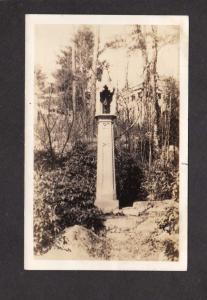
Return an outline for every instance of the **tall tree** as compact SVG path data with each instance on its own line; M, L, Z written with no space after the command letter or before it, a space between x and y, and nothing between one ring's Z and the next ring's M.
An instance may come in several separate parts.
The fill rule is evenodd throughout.
M97 73L98 64L99 46L99 34L100 30L98 25L94 29L94 40L93 55L92 70L92 74L91 83L92 81L91 88L91 101L90 106L91 114L90 118L91 118L91 126L92 137L94 134L95 128L95 124L94 120L95 116L96 96L96 91Z
M88 91L90 79L90 71L92 67L94 38L93 33L89 27L81 26L74 30L74 34L69 47L65 48L58 57L57 63L59 67L57 71L54 75L57 86L61 96L64 100L64 102L69 114L73 116L72 121L72 133L70 128L70 134L66 136L70 138L70 142L72 142L79 138L86 138L89 134L89 122L90 118L88 104L89 99L88 96Z
M37 105L37 121L38 121L35 125L35 134L37 138L36 142L39 142L35 146L44 150L48 151L50 155L53 160L55 159L55 134L56 136L55 128L58 118L56 113L55 113L57 108L54 97L54 86L51 84L46 86L46 84L40 81L39 72L35 74L36 79L35 81L37 85L40 84L39 90L41 90L41 94L38 94Z

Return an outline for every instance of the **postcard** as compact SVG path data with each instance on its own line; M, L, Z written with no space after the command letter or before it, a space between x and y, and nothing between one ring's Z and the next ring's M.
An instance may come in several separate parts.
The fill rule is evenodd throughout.
M25 251L25 269L30 270L140 270L187 271L187 224L188 134L188 16L66 15L26 15L25 62Z

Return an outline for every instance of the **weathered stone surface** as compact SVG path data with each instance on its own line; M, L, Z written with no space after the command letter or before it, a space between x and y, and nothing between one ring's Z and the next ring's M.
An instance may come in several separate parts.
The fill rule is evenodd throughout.
M123 214L126 216L138 216L139 214L139 210L136 209L132 207L124 207L126 208L122 208Z
M137 201L133 203L133 208L140 209L140 208L143 209L149 207L150 205L149 201Z
M118 208L117 208L113 210L113 214L116 215L120 216L118 215L124 215L123 212L123 210Z
M116 189L115 170L114 147L114 125L113 125L115 117L114 115L97 115L98 125L98 134L97 157L97 175L96 194L96 198L95 205L101 209L104 213L112 212L116 208L118 208L119 204L117 200Z

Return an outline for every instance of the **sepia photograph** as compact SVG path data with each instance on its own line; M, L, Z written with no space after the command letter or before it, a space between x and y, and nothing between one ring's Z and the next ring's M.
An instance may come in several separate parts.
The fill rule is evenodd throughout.
M25 64L25 269L50 270L172 270L187 271L187 193L188 155L188 17L181 16L43 15L26 15Z

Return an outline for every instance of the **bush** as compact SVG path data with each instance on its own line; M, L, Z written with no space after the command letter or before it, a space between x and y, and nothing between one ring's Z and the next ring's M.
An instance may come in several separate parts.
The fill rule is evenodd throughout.
M89 150L85 144L78 142L67 156L63 159L58 161L52 165L44 160L44 168L37 168L36 172L36 176L34 212L34 228L35 250L36 253L42 253L49 250L54 240L55 236L68 226L76 225L82 225L97 232L102 228L101 213L94 205L95 196L96 170L96 150ZM38 160L38 156L36 156L36 164L40 167L43 155L39 155L40 161Z
M60 231L60 229L57 223L57 219L54 210L53 206L46 202L45 200L47 196L49 188L48 187L50 182L47 179L51 177L47 175L45 176L38 171L36 171L34 181L35 185L34 186L34 217L33 221L34 233L34 252L40 254L47 252L49 248L50 248L55 237Z
M168 258L169 260L173 261L177 261L179 256L179 252L177 243L169 239L164 242L165 250L165 254Z
M145 179L143 182L142 186L149 198L149 199L154 200L161 200L170 199L174 198L174 199L178 200L179 185L178 178L178 172L176 168L172 165L168 166L162 166L161 162L158 160L156 160L150 171L151 172L147 171L145 173Z
M128 206L132 205L134 200L138 198L143 198L143 190L141 187L141 183L143 179L143 174L141 170L138 165L137 160L126 150L125 149L119 150L116 149L115 155L116 171L117 196L119 200L120 204L120 207Z
M158 226L161 230L162 229L170 234L174 233L178 233L179 229L179 215L178 208L176 207L172 207L168 208L165 214L158 222Z

